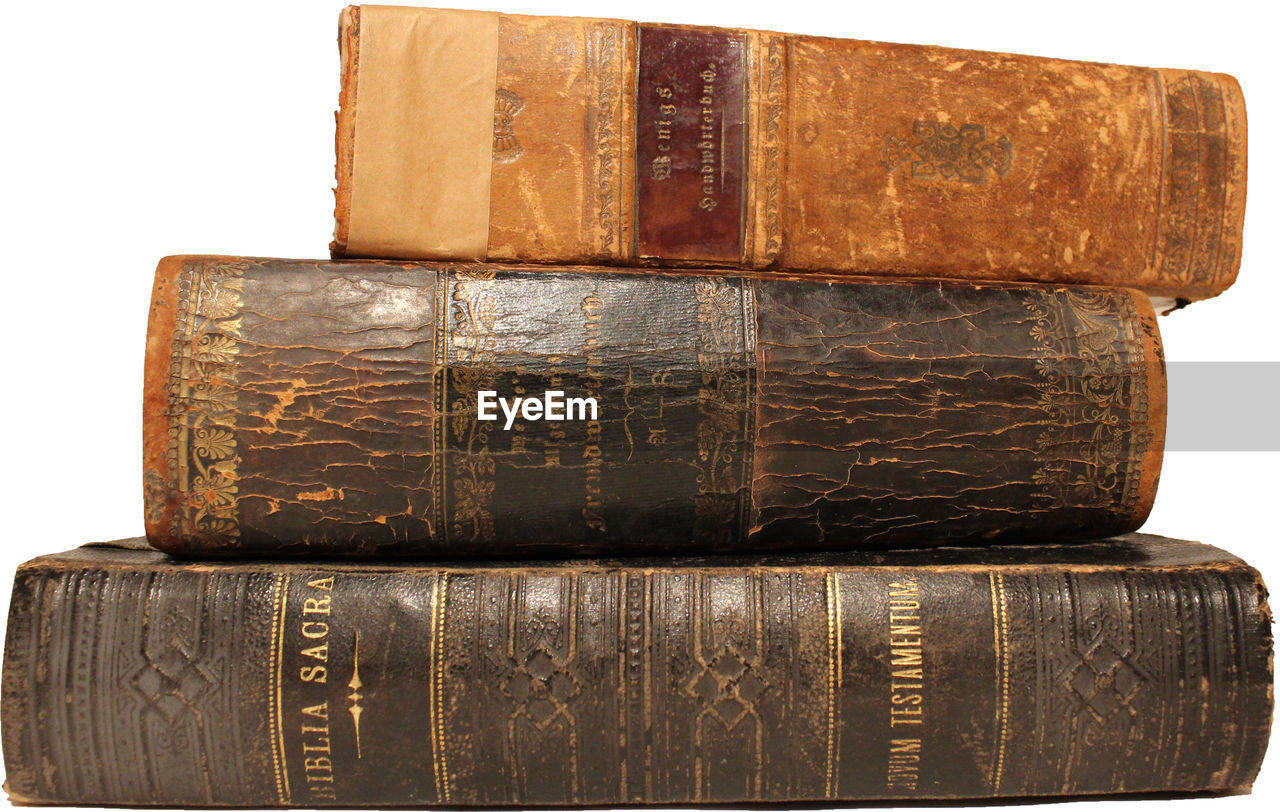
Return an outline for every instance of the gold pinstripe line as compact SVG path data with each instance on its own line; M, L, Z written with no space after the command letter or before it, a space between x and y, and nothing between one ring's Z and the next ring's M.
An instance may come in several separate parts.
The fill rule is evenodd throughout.
M1007 602L1003 575L999 573L989 573L991 592L998 689L997 728L997 749L992 781L994 793L1000 793L1007 739L1010 695L1010 666L1008 652Z
M827 589L828 650L829 657L828 680L828 696L827 719L828 723L826 793L828 799L835 798L838 787L838 777L836 773L837 748L836 725L836 696L842 684L843 673L842 650L840 635L842 624L842 614L840 602L838 575L830 572L826 577Z
M288 575L279 575L276 579L271 634L271 654L273 669L270 678L269 722L272 729L272 755L278 800L285 804L290 802L290 790L284 741L282 702L283 643L289 579Z
M437 800L443 801L443 792L441 786L441 769L439 755L439 749L435 683L437 651L436 647L437 617L440 587L440 582L438 578L432 589L430 608L430 629L428 675L428 726L430 731L432 750L432 761Z
M447 596L448 573L441 573L432 595L431 608L431 628L429 691L429 707L430 723L433 746L433 765L438 800L443 803L449 803L451 797L445 748L443 701L443 677L444 673L443 642L444 619Z
M437 650L439 654L436 665L437 673L436 687L437 695L438 723L438 735L440 743L440 759L445 803L450 802L451 798L447 760L447 754L445 748L445 726L443 710L444 690L443 684L445 672L443 650L445 622L448 592L448 574L444 573L441 578L440 610L438 619Z

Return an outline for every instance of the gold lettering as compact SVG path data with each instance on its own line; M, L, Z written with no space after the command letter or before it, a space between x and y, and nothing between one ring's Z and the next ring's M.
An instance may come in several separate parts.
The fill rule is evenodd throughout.
M330 747L330 740L327 736L316 738L316 743L312 744L304 742L302 749L304 753L322 752L327 753L331 752Z
M332 748L327 701L316 695L321 689L306 689L310 700L322 700L317 704L298 703L299 752L301 757L310 801L337 802L333 771ZM296 628L301 637L300 656L313 663L298 666L297 678L301 684L327 685L328 666L316 663L328 663L330 645L328 639L333 629L329 620L335 610L332 594L335 580L333 576L313 578L305 583L312 593L303 596L299 614L300 623ZM325 620L313 619L321 615Z
M922 760L922 739L891 739L890 744L887 772L887 785L889 789L900 791L914 791L918 786L920 775L920 764Z
M323 684L327 682L327 668L324 666L304 666L300 668L299 676L301 680L305 682L314 682Z
M900 649L891 651L891 665L895 667L902 666L919 666L923 664L922 649L914 648L916 649Z
M320 598L308 598L304 600L303 614L321 614L328 615L330 612L331 596L326 595Z
M328 718L327 700L319 705L306 707L302 708L302 713L323 720L327 722ZM305 727L303 732L306 732Z
M926 697L925 693L924 628L919 580L912 576L888 584L888 638L891 681L889 689L889 724L891 731L907 726L922 729L925 717ZM885 760L885 777L887 790L900 793L916 791L920 784L923 761L923 738L891 738Z

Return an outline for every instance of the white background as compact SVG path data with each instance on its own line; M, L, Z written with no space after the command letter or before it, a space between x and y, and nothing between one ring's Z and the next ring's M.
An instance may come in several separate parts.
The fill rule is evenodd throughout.
M0 476L8 529L0 553L0 600L6 605L12 569L26 558L92 541L138 535L142 532L140 434L143 345L152 272L157 259L169 253L218 253L294 257L325 256L332 228L333 116L338 91L337 2L44 3L32 1L6 6L0 136L3 259L0 425L5 442ZM932 44L1097 61L1225 71L1239 78L1247 99L1251 142L1245 246L1240 280L1228 293L1161 320L1168 357L1172 361L1276 361L1280 202L1280 135L1276 22L1264 3L965 0L856 3L776 0L766 3L672 0L532 3L491 0L490 8L512 12L604 16ZM1272 515L1280 453L1171 452L1147 531L1210 542L1244 556L1280 585L1280 555ZM1253 795L1218 799L1093 802L1103 806L1199 805L1219 812L1274 809L1280 797L1280 752L1263 769Z

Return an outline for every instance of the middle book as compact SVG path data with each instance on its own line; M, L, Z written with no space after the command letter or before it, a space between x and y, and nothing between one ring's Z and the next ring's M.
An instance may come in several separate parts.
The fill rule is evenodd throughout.
M903 282L768 274L378 262L334 262L185 256L164 259L157 270L147 344L144 436L147 531L152 544L176 554L380 556L673 553L1099 538L1136 529L1151 510L1163 447L1166 384L1155 316L1146 295L1123 289L919 280Z

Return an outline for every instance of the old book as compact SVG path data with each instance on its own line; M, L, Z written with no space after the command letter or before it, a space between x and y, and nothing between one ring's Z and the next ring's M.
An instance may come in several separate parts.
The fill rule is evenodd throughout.
M342 13L343 86L338 115L335 255L596 264L717 264L788 270L1086 283L1138 287L1158 296L1190 300L1216 295L1233 281L1239 264L1246 175L1246 125L1243 99L1236 80L1224 75L755 31L642 24L612 20L361 6Z
M1246 789L1256 776L1266 746L1272 708L1270 618L1260 577L1241 560L1211 546L1137 535L1102 543L795 556L382 565L259 562L181 563L136 543L90 546L26 563L16 575L3 669L3 745L10 797L23 802L183 806L457 806L785 802Z
M170 257L157 270L146 357L145 464L148 535L160 548L184 554L460 554L682 552L1102 537L1138 528L1151 507L1161 462L1165 408L1164 369L1154 315L1144 294L1121 289L994 283L863 280L683 271L666 273L576 268Z

